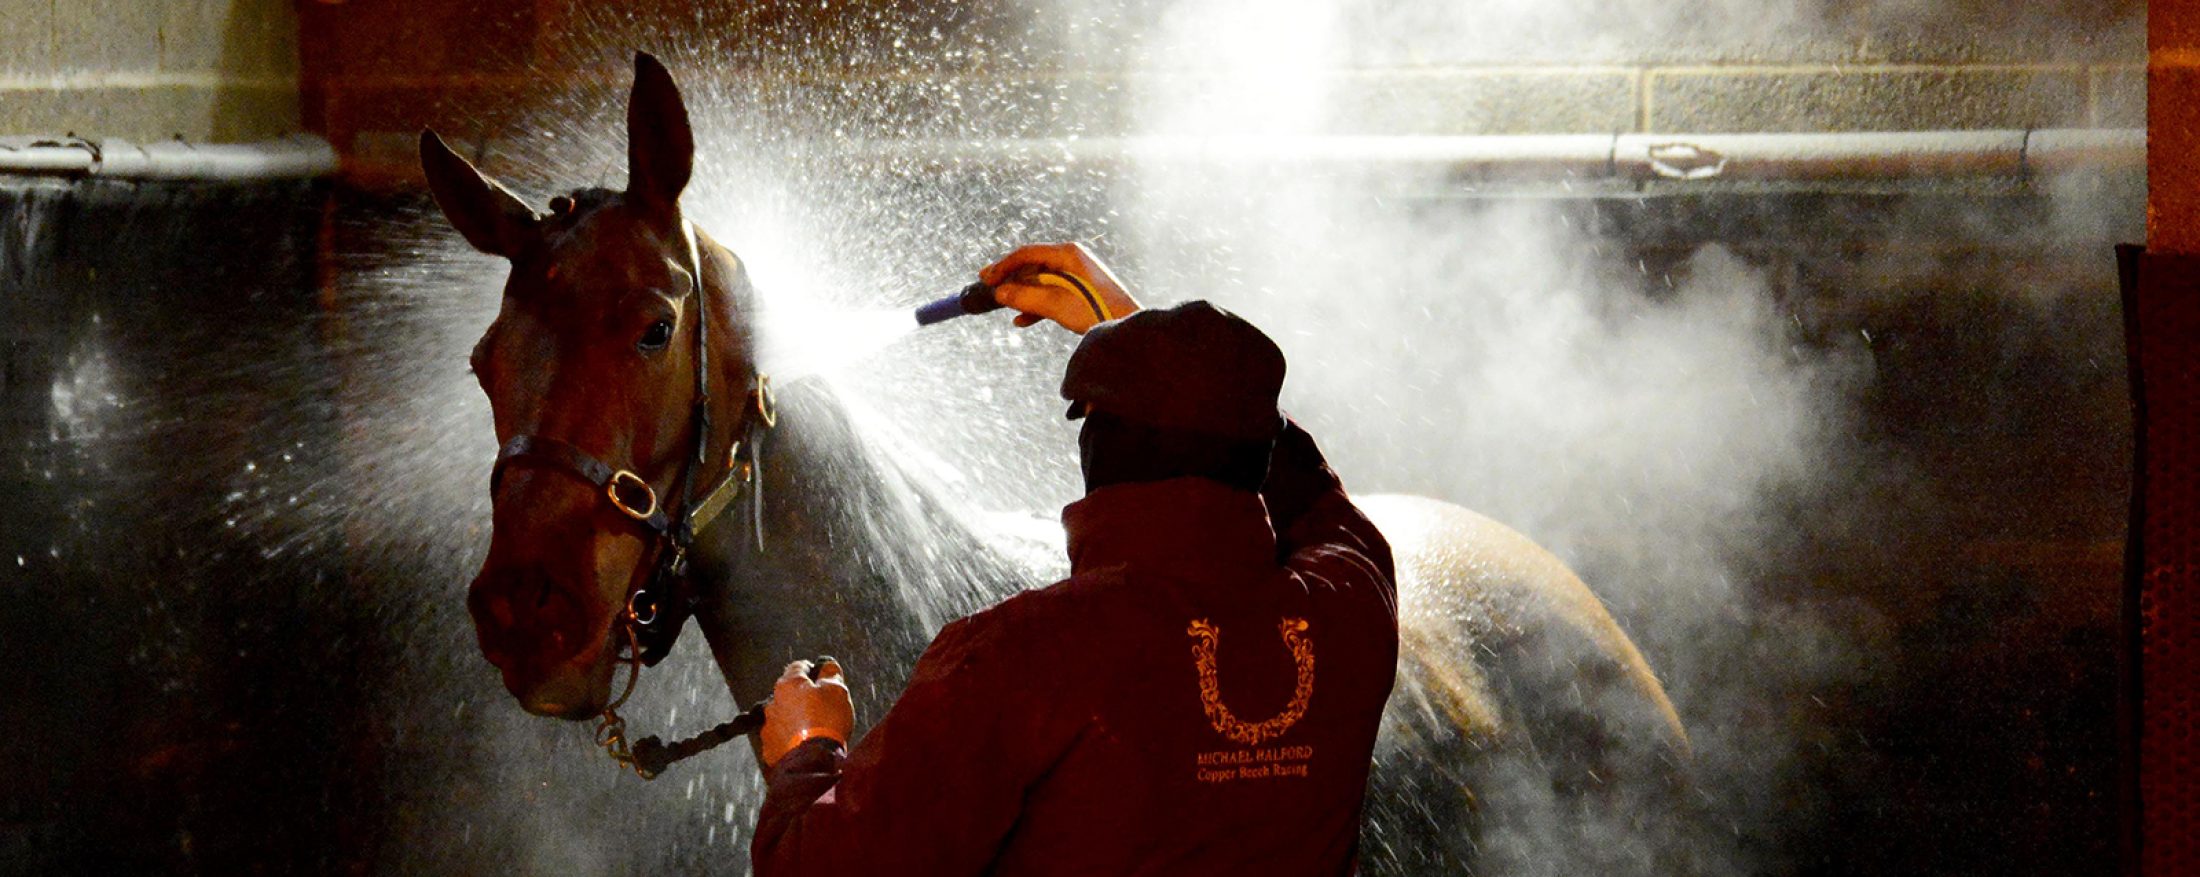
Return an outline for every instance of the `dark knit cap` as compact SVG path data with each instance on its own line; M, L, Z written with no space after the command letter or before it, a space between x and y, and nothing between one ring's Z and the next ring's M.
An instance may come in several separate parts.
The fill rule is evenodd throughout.
M1069 362L1061 390L1063 397L1073 402L1068 416L1076 420L1090 407L1151 426L1244 441L1266 441L1276 436L1282 421L1277 406L1286 367L1281 351L1265 334L1240 317L1203 301L1194 301L1170 308L1147 310L1093 327L1086 333Z

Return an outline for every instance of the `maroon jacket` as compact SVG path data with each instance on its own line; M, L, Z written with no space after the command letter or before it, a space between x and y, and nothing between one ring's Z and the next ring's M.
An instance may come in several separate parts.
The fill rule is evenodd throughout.
M849 754L827 740L804 744L773 768L751 853L756 875L1337 874L1352 871L1374 738L1393 679L1397 641L1392 559L1384 539L1350 502L1309 439L1293 424L1279 442L1274 473L1261 497L1198 478L1104 487L1064 510L1073 576L1044 590L1028 591L943 629L919 661L907 690Z

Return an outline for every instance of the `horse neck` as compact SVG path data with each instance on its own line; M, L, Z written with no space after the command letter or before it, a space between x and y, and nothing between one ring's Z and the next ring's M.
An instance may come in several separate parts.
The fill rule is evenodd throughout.
M877 439L883 428L821 377L778 387L778 425L759 438L758 477L738 506L700 539L696 564L697 622L737 699L748 701L763 696L782 663L820 653L833 654L884 692L896 692L937 627L1032 582L1032 574L986 543L970 520L972 512L949 499L933 479ZM735 275L713 304L754 306L743 276Z

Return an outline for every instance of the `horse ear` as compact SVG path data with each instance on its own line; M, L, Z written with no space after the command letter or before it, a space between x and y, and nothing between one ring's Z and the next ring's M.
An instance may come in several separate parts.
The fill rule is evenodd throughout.
M535 238L540 218L513 194L479 172L472 164L454 152L433 130L423 130L420 139L420 159L432 194L445 215L472 246L484 252L513 259Z
M635 59L635 76L628 112L629 174L626 194L669 221L680 195L690 180L693 168L694 142L689 120L679 89L662 63L649 53L637 52Z

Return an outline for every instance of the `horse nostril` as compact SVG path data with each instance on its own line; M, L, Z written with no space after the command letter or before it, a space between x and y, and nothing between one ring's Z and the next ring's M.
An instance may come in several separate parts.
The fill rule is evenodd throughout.
M476 630L478 643L485 657L493 664L504 666L521 648L522 626L505 582L484 580L475 583L469 590L467 602Z
M515 662L531 665L567 660L585 650L594 618L585 603L538 570L508 570L478 578L468 593L468 607L474 621L481 652L493 663L508 668Z

